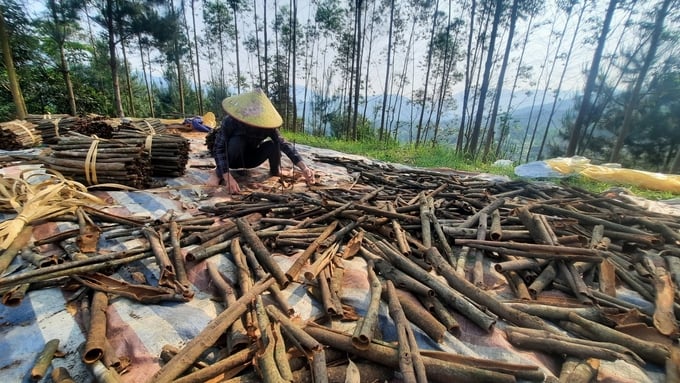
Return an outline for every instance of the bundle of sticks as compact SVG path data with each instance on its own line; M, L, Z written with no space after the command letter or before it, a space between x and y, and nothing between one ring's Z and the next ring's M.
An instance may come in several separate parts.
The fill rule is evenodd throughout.
M157 132L156 128L152 128L154 133L149 133L123 122L114 136L116 141L136 146L140 145L149 153L152 172L153 177L177 177L181 176L185 173L187 164L189 159L190 145L189 140L179 135L170 134ZM164 129L157 129L163 132Z
M82 118L67 115L64 117L55 117L52 115L42 119L36 122L38 131L39 131L44 143L49 145L57 143L59 137L72 130L76 126L82 123Z
M151 174L151 167L148 154L142 145L137 145L111 140L90 137L71 132L67 135L60 137L57 143L50 146L52 150L50 156L40 156L39 160L48 168L58 171L65 176L88 185L94 185L110 183L119 184L141 189L149 187L152 183Z
M122 122L120 126L121 130L130 132L134 132L147 135L153 134L166 133L167 129L166 125L162 123L160 119L152 118L146 118L144 119L129 119Z
M0 149L7 150L16 150L29 148L39 146L42 144L42 138L40 134L36 129L36 125L26 120L14 120L0 123Z
M450 335L459 336L464 327L476 326L474 338L493 337L499 321L508 341L515 347L552 355L562 366L559 376L562 381L576 381L575 371L597 374L598 360L620 360L634 366L655 365L669 377L678 377L678 305L680 218L652 213L617 198L607 198L565 186L539 186L523 181L497 182L420 169L403 169L331 157L316 157L320 161L342 166L358 177L355 184L318 188L306 193L255 193L213 206L208 215L174 223L171 219L143 223L86 210L93 217L142 230L150 245L126 254L111 254L87 261L89 274L148 257L156 257L161 273L158 279L171 291L145 290L147 304L164 300L188 300L186 270L208 260L207 272L226 308L193 339L166 355L166 362L150 381L204 381L219 374L263 381L298 381L311 377L318 382L333 375L327 363L335 352L369 361L361 371L363 380L373 371L381 381L391 378L392 371L399 370L408 382L480 381L485 382L544 381L549 372L534 365L420 350L412 332L415 324L436 343ZM357 256L365 260L368 304L363 316L342 300L345 264ZM322 309L321 316L301 324L290 320L293 311L282 291L303 282ZM82 275L81 263L73 263L72 273L63 271L72 267L60 265L58 274L30 272L0 279L0 291L69 275ZM75 279L94 290L118 293L132 299L143 296L141 286L125 286L95 273ZM397 345L383 342L376 330L381 305L387 305L399 338ZM226 332L225 357L212 365L205 365L199 357ZM208 261L215 256L228 256L236 266L228 279ZM332 323L336 321L355 322L354 332L343 332L316 322ZM273 255L296 254L294 261L279 263ZM617 295L620 291L635 292L641 299L632 301ZM267 290L272 304L265 304L260 297ZM353 283L360 283L353 269ZM220 225L212 224L217 215Z
M70 116L67 114L51 114L47 113L49 114L29 114L26 116L26 120L33 123L37 124L43 121L44 120L55 119L59 119L64 118Z

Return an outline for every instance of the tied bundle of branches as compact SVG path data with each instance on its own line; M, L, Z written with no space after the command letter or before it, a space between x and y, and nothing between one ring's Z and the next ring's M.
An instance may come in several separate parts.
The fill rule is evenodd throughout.
M15 150L29 148L42 145L42 138L39 132L35 129L36 125L30 122L22 120L15 120L11 121L0 123L0 149L9 150Z
M56 119L60 119L65 118L70 116L67 114L52 114L48 113L46 114L28 114L25 119L30 122L36 124L38 124L44 120Z
M52 152L50 156L43 156L37 157L46 167L60 172L66 176L87 185L97 185L109 183L119 184L136 188L145 188L151 185L151 168L148 155L142 146L130 144L116 140L99 139L98 137L88 137L75 133L71 133L67 136L61 137L56 144L51 146Z
M88 136L96 135L98 137L108 139L113 138L116 127L112 121L100 116L95 116L81 119L74 124L72 128L72 131Z
M143 135L152 135L167 132L167 126L160 121L160 119L140 119L136 120L128 120L121 123L120 128L122 132L142 134Z
M33 173L22 173L21 178L0 178L0 206L10 206L18 215L14 218L0 222L0 250L5 251L26 225L30 225L34 222L51 218L70 213L74 213L77 207L94 203L103 205L105 202L99 198L88 193L86 187L80 183L67 180L57 172L47 172L47 179L34 183L29 182L34 177L45 177L45 174L32 172Z
M72 128L82 120L80 117L75 117L69 116L52 118L55 116L50 116L47 118L37 121L37 129L40 133L43 142L48 145L58 143L59 137L74 129Z
M151 171L153 176L158 177L176 177L184 175L189 158L190 146L189 140L181 136L177 135L161 133L143 133L136 129L121 125L120 130L113 135L116 141L125 143L129 145L142 146L146 152L150 155Z

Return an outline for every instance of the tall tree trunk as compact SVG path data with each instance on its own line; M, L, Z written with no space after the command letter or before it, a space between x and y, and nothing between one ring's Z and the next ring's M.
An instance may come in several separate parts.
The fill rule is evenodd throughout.
M492 25L491 38L489 43L481 89L480 88L479 104L476 113L475 121L471 135L469 149L470 153L476 156L477 147L483 118L484 106L489 86L493 61L494 49L503 8L502 0L496 0L495 11Z
M190 39L190 34L186 12L186 8L183 0L181 2L182 19L182 23L186 35L188 47L189 63L190 72L194 87L196 99L196 106L200 103L199 99L198 84L198 80L196 76L195 64L194 57L194 51L192 48L192 42Z
M76 101L71 78L69 64L66 58L64 46L63 44L60 44L59 50L60 54L60 64L62 73L66 87L67 91L70 111L71 115L76 116L77 114L77 110Z
M174 62L176 69L178 88L180 115L183 119L186 115L185 114L184 79L181 62L179 42L176 33L173 37L173 54ZM171 0L169 4L171 8L171 12L173 20L177 19L176 12L175 14L174 0Z
M456 146L456 152L461 153L463 149L463 143L465 135L466 125L466 116L472 82L471 63L472 43L474 32L474 22L476 15L476 0L472 0L471 4L470 19L469 17L470 23L467 48L465 72L465 82L463 98L463 104L461 108L461 119Z
M415 29L417 22L417 18L414 16L411 26L411 31L409 35L409 41L406 48L405 57L398 88L397 95L398 107L397 112L392 114L393 118L397 119L393 134L396 141L398 141L399 133L399 126L403 103L404 93L408 70L409 57L411 53L414 43ZM409 143L412 143L412 137L409 135Z
M292 89L292 115L293 131L298 132L297 115L297 93L296 88L297 66L297 16L297 0L291 0L292 4L292 17L291 21L292 25L292 55L291 59L292 67L292 72L291 77L292 81L291 85Z
M519 0L514 0L511 8L510 25L505 51L497 83L494 104L489 125L489 130L487 136L483 155L484 159L487 159L494 139L495 129L495 124L497 117L503 85L504 81L511 49L518 16Z
M567 8L567 18L560 34L554 56L551 61L550 68L539 106L538 114L534 123L534 126L528 148L526 160L529 161L529 154L533 147L541 117L543 113L545 102L546 104L546 98L552 82L553 74L559 60L559 56L561 55L561 49L570 19L571 19L573 7Z
M125 116L123 110L120 89L120 84L118 72L118 65L116 51L113 4L114 0L106 0L105 17L105 21L107 28L107 34L109 53L109 63L111 71L113 91L114 93L114 106L116 110L117 117L121 118Z
M385 74L385 79L382 106L379 133L379 141L383 141L383 135L385 128L385 115L388 107L387 103L389 90L390 86L390 77L391 63L392 47L393 29L394 21L394 0L390 0L390 14L388 34L387 52L386 55L387 56Z
M368 93L369 89L369 78L371 66L372 52L374 37L375 14L375 9L377 1L373 1L373 8L371 14L371 21L372 19L368 40L369 44L367 54L365 77L364 85L364 108L362 114L363 117L366 118L369 97ZM368 10L364 14L364 25L366 25L368 17Z
M453 71L455 51L450 54L450 35L452 11L451 12L452 0L448 0L448 7L447 34L445 52L443 60L442 85L441 85L438 98L435 122L435 128L432 141L433 148L437 144L443 108L450 82L451 75ZM457 27L456 32L456 36L454 41L458 41L458 33L459 29Z
M591 94L594 89L604 48L618 0L609 0L608 8L605 17L602 28L589 70L589 72L584 89L584 93L577 117L572 128L566 153L567 156L573 156L576 152L577 146L583 129L587 124L587 120L591 107L590 102Z
M664 23L670 4L672 0L664 0L660 8L657 12L653 31L649 43L649 49L641 67L628 101L625 106L624 111L624 117L621 128L610 156L610 162L619 162L620 158L620 153L624 143L631 130L633 122L632 120L633 112L638 109L641 90L650 68L654 61L664 27Z
M3 12L0 6L0 44L2 51L4 63L6 68L12 96L15 105L16 117L18 119L25 119L27 115L27 112L23 96L14 64L12 56L12 51L9 42L9 37Z
M545 129L537 157L537 160L541 160L552 120L553 119L564 79L570 63L570 59L575 45L576 38L579 32L580 27L587 4L584 3L579 14L570 44L558 85L554 95L554 99Z
M269 43L268 38L267 9L267 0L263 0L263 26L264 24L263 33L263 48L264 52L263 56L264 74L264 88L266 93L270 92L269 91L269 80L268 65L269 61L268 52L268 45Z
M258 78L257 87L262 87L263 82L262 63L262 59L260 51L260 41L258 27L258 13L257 6L258 0L253 0L253 6L254 26L255 46L257 66ZM264 27L266 30L266 23Z
M503 122L496 152L496 157L500 157L503 141L507 138L510 122L509 123L512 107L512 102L513 102L518 81L521 73L524 57L528 43L529 38L534 15L532 14L529 19L520 55L517 66L517 70L514 77L513 84L506 109L507 118Z
M432 27L430 31L430 41L428 49L427 59L426 66L426 73L424 82L424 89L421 104L421 108L420 112L419 121L417 127L415 146L418 147L421 142L422 128L423 121L426 101L427 100L429 80L431 68L435 33L437 21L438 10L439 0L435 0L434 13L432 24Z
M355 43L356 49L355 60L356 62L355 67L354 86L354 90L353 94L354 98L353 105L353 119L351 124L353 132L352 137L355 141L358 137L358 128L357 124L358 118L358 108L359 96L361 81L361 61L363 48L362 43L362 36L361 29L362 31L361 19L363 3L363 0L355 0L356 8L356 39Z
M125 39L121 39L121 49L123 56L123 61L125 69L126 78L126 91L128 99L130 115L132 116L136 116L136 113L134 105L134 101L130 76L130 71L127 56L125 43Z
M203 96L202 90L201 69L200 63L201 61L198 47L197 28L195 10L195 0L191 0L190 7L191 7L193 30L193 35L196 63L197 86L198 100L199 114L202 115L204 114Z
M155 117L155 114L153 102L153 98L146 70L146 60L145 62L143 47L141 39L141 35L137 35L140 53L143 75L144 80L147 94L147 99L149 107L149 112L152 117Z
M234 33L235 31L234 38L235 45L236 67L236 77L237 93L240 94L241 92L241 79L240 62L239 41L237 17L237 7L235 1L232 5L232 9L234 18Z

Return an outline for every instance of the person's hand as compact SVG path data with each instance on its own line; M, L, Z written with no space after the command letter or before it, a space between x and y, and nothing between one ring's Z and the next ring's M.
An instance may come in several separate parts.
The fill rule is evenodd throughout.
M305 167L302 171L303 176L304 176L307 183L308 184L312 184L315 182L314 177L314 171L310 168L305 166Z
M231 194L237 194L241 192L240 188L237 182L232 175L228 172L223 175L223 178L228 191Z

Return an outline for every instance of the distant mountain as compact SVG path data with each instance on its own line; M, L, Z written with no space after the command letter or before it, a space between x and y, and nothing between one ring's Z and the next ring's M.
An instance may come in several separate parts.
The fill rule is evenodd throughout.
M541 109L540 105L530 106L534 96L528 96L522 91L516 91L512 106L512 128L510 132L510 140L521 142L528 128L530 137L536 128L536 140L541 141L554 103L548 99ZM387 99L388 104L394 109L385 115L386 125L394 129L395 124L400 123L400 140L408 141L410 133L407 127L412 127L414 135L420 117L421 109L419 105L412 104L411 98L394 95L389 95ZM455 143L461 115L460 110L463 103L463 92L455 94L452 100L447 101L447 105L454 105L442 114L440 124L440 137L451 143ZM562 125L563 116L574 108L573 101L575 93L562 94L555 107L554 114L551 121L551 133L549 137L554 136ZM363 101L360 105L360 111L366 110L366 117L376 127L380 126L383 101L383 95L373 95L368 97L366 106ZM319 121L313 118L314 112L313 108L315 93L308 89L305 121L308 129L315 128L310 125ZM296 96L298 114L302 113L304 102L304 87L298 87ZM504 92L500 99L501 113L506 110L510 97L510 92ZM423 126L427 123L429 117L434 124L434 113L430 114L430 108L426 107L423 120ZM338 110L340 100L328 106L328 111ZM500 126L501 120L499 115L496 122L496 127Z

